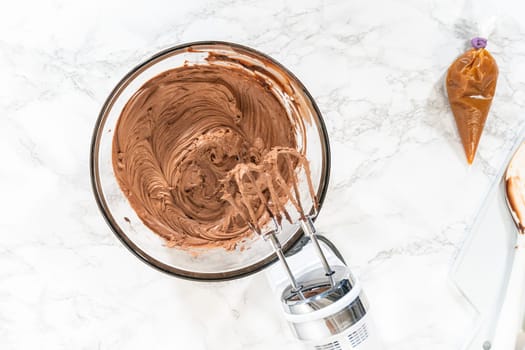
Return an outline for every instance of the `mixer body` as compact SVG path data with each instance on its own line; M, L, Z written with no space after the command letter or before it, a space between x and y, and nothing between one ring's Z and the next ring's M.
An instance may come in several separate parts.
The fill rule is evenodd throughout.
M371 327L371 322L366 315L353 325L349 327L337 334L330 337L321 338L311 341L305 341L304 343L307 349L322 350L376 350L383 349L382 345L374 334L374 331L370 329Z
M301 288L298 292L290 285L281 265L276 264L269 268L267 275L276 296L282 306L285 318L288 322L296 338L305 344L306 348L317 350L342 350L347 349L370 350L378 350L383 349L373 323L368 303L358 280L353 276L348 268L326 244L321 245L333 272L332 276L327 276L316 255L310 242L301 249L291 256L286 258Z

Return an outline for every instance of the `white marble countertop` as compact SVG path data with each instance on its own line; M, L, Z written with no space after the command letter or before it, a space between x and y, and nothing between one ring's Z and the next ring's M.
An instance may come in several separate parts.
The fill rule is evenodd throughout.
M91 192L88 168L90 136L101 105L113 86L135 65L162 48L189 41L215 39L242 43L271 55L295 73L313 94L326 120L332 148L332 174L328 196L318 222L320 230L335 241L364 285L387 349L460 349L473 317L468 305L449 280L449 269L473 217L525 119L525 27L523 2L513 0L490 5L477 1L279 1L108 1L22 0L5 3L0 14L0 190L0 348L5 349L299 349L269 293L269 287L262 274L227 283L202 284L179 280L155 271L135 258L118 242L99 214ZM489 28L489 48L499 63L500 73L496 96L474 166L468 167L443 90L443 75L454 58L463 52L469 39L485 28Z

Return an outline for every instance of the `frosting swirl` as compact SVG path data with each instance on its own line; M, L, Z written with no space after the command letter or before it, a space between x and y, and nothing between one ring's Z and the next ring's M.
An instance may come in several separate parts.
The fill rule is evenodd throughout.
M246 222L232 206L224 199L221 184L228 172L239 163L258 163L271 148L276 146L297 148L296 127L302 122L290 116L282 102L272 91L268 83L248 70L216 64L179 67L162 73L145 83L131 98L124 107L116 126L113 142L113 168L119 184L134 210L146 226L165 239L168 246L187 247L222 247L232 250L239 241L251 234ZM264 211L259 210L260 220L265 220ZM290 175L286 180L291 181Z

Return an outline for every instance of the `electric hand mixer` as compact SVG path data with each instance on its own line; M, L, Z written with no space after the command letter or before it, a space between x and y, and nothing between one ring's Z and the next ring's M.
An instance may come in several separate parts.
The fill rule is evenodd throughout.
M309 175L310 171L308 162L304 156L294 149L276 148L268 153L260 166L252 164L240 164L230 173L230 177L226 180L224 196L248 223L251 229L270 243L281 264L271 268L267 274L276 294L280 297L285 316L297 338L306 343L309 348L326 350L337 349L382 349L378 339L373 336L373 328L368 309L360 284L352 275L346 265L330 251L324 252L317 237L313 220L316 216L318 208L313 185ZM288 259L283 252L278 237L280 232L283 216L289 221L300 225L310 241L301 251ZM302 204L303 199L298 186L300 172L308 185L309 200L313 203L313 214L305 214ZM255 206L263 207L263 218L270 217L270 224L261 226L261 220L256 214ZM299 217L294 220L284 204L289 202ZM285 171L291 180L288 184L283 173Z
M313 99L304 86L291 72L270 57L250 48L232 43L208 41L184 44L162 51L135 68L121 80L106 100L96 124L91 147L91 177L96 201L109 226L124 245L142 261L158 270L180 278L211 282L240 278L264 269L275 294L296 337L316 350L347 349L372 350L381 349L373 329L368 308L359 283L353 276L332 244L317 240L323 236L317 236L313 223L327 190L330 167L330 152L327 132L321 115ZM257 191L250 193L257 181L268 190L259 200L259 212L250 214L247 206L239 200L232 201L254 231L266 239L250 238L246 243L247 249L211 249L200 251L198 256L187 250L170 248L140 220L120 189L112 167L112 149L115 128L123 108L140 87L162 72L189 64L210 66L209 55L214 57L214 64L236 67L240 70L249 70L268 86L287 108L290 118L305 121L296 131L301 153L300 158L290 152L281 159L282 170L268 179L268 173L246 172L242 181L246 196L261 195ZM302 178L301 186L290 187L290 176ZM281 264L273 264L276 255ZM301 177L293 170L302 170ZM312 170L311 178L304 174ZM305 187L309 193L300 193ZM305 155L309 162L301 160ZM235 186L229 193L238 190ZM236 180L229 185L236 186Z

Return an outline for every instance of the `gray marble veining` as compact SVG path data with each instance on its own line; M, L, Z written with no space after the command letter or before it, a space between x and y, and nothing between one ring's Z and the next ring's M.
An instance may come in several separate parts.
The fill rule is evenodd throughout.
M0 158L1 231L0 248L0 347L4 349L160 349L186 347L196 349L299 349L281 317L263 274L236 281L210 285L177 280L146 267L124 249L104 223L91 194L88 169L90 135L100 107L113 86L132 67L160 49L191 40L227 40L249 45L274 57L296 74L313 94L325 118L331 142L333 163L330 189L318 223L319 229L336 242L365 285L380 331L389 350L422 349L459 349L472 322L472 313L462 296L450 286L448 271L474 215L525 120L525 28L521 16L525 9L522 2L456 1L276 1L99 1L79 2L46 0L9 2L0 14ZM465 49L469 39L488 25L489 47L499 63L500 75L496 96L474 166L467 167L443 87L443 77L450 62Z

